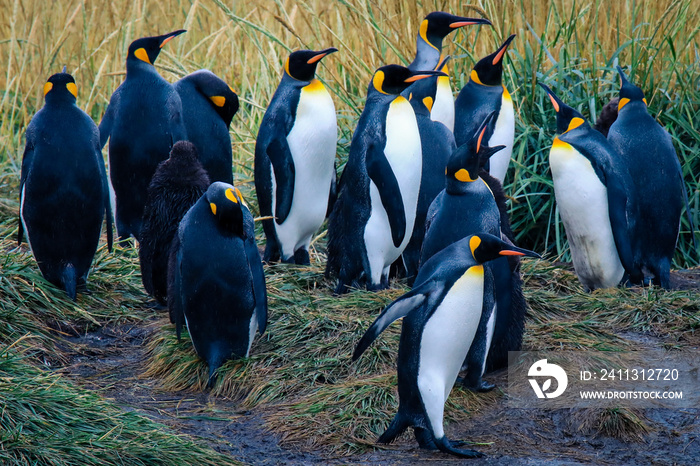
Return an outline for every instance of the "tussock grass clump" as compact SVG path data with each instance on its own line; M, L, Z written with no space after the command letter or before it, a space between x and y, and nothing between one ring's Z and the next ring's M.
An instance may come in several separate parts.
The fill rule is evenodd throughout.
M215 465L236 463L230 459L196 443L184 436L176 435L163 426L131 412L124 411L94 393L74 387L66 382L58 375L39 370L13 349L0 352L0 394L3 406L0 412L0 464L102 465L107 464L159 465L188 464Z
M593 433L598 436L612 437L627 442L642 442L646 434L652 432L653 428L642 410L618 407L602 408L585 408L573 410L568 423L576 430L583 433Z

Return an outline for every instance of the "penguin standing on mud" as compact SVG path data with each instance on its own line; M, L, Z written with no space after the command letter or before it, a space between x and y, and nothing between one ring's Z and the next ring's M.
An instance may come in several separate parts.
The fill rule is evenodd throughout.
M455 102L455 126L454 133L457 145L462 145L472 137L481 122L492 112L497 112L496 122L485 137L485 143L489 146L505 145L505 149L490 159L488 172L503 184L511 157L514 139L514 109L512 99L508 91L502 83L503 60L508 47L515 37L514 33L493 53L483 58L476 64L471 72L470 79L460 92Z
M275 261L281 258L283 262L310 265L309 248L312 237L322 224L336 196L336 183L335 160L337 137L337 122L334 103L329 93L321 82L314 78L317 65L323 57L338 50L329 48L321 51L302 50L293 52L286 60L282 79L267 109L260 126L255 149L255 183L261 216L268 217L262 221L267 241L263 261Z
M534 252L514 247L494 236L484 233L465 238L447 247L423 265L420 271L413 289L386 307L360 340L353 355L353 360L357 360L374 339L395 320L403 317L397 364L399 403L398 412L388 428L378 439L378 443L390 443L408 427L413 427L416 439L422 448L437 449L462 457L478 457L483 455L477 451L456 449L446 437L443 428L444 405L468 352L473 355L472 364L480 364L479 355L483 358L488 345L483 313L489 311L482 307L484 288L484 262L508 255L540 257ZM479 354L469 349L480 347Z
M179 337L181 322L185 321L197 354L208 363L210 388L213 384L217 370L226 359L247 357L257 329L263 335L267 322L267 300L264 271L255 240L253 218L243 201L239 191L231 185L216 181L186 214L180 225L172 251L171 269L168 275L171 312L175 317Z
M179 141L174 145L169 158L159 164L148 188L148 195L144 211L143 225L139 247L139 257L143 284L146 291L161 305L167 305L167 274L168 260L171 244L182 218L204 193L211 183L206 171L198 159L198 154L194 144L188 141Z
M186 76L173 84L182 102L183 118L188 140L193 143L199 155L199 160L206 170L211 181L221 181L231 184L233 180L232 169L232 149L229 128L233 117L239 109L239 100L237 94L222 80L209 70L200 70Z
M615 151L602 134L592 128L580 113L564 103L544 84L540 84L547 93L557 114L557 129L561 134L554 139L549 155L549 160L557 205L568 239L575 271L586 291L617 286L623 279L626 270L633 270L632 242L633 234L627 219L633 217L631 191L633 183L628 170Z
M117 229L120 240L126 240L131 236L140 239L143 210L150 180L158 164L167 158L174 143L187 137L183 121L181 100L173 86L160 76L153 65L163 46L173 38L186 31L179 30L164 35L137 39L129 47L126 62L126 78L113 94L99 127L101 148L109 140L109 169Z
M415 81L444 73L433 71L415 72L398 65L386 65L376 71L368 88L366 104L353 136L348 161L342 176L339 197L329 219L328 236L328 259L326 274L338 277L337 294L346 292L348 286L358 286L363 281L370 290L387 288L390 265L404 252L413 231L421 177L421 140L414 110L408 100L399 94Z
M98 129L92 119L75 104L78 91L74 78L63 70L64 72L52 75L44 86L45 105L33 117L26 130L26 145L22 160L20 186L20 221L17 243L21 243L25 230L33 254L45 279L64 290L72 300L76 299L77 287L85 284L99 241L103 219L106 214L108 249L112 248L112 223L106 172L101 152Z
M617 118L609 129L608 140L628 169L634 184L631 189L633 215L631 221L633 267L630 271L630 281L638 285L649 279L655 284L670 289L670 268L679 232L681 215L684 203L692 232L693 228L681 167L669 133L649 115L643 91L628 81L622 69L618 67L621 84Z
M414 60L408 67L411 71L432 70L438 70L444 72L444 76L429 78L428 88L434 83L438 90L432 95L421 90L425 88L422 82L420 87L412 86L403 93L406 98L413 94L411 100L415 99L422 101L428 98L431 100L424 102L429 109L431 119L442 123L452 132L454 128L455 114L455 104L445 63L439 64L443 61L442 50L443 40L452 32L465 26L472 25L492 24L489 20L481 18L474 18L462 17L443 12L436 11L429 14L421 22L416 39L416 54Z

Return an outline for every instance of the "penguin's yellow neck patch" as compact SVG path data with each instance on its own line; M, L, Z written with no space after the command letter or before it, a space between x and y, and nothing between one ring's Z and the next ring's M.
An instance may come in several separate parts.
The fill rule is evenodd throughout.
M144 48L139 48L134 52L134 56L140 60L145 62L149 64L151 64L148 54Z
M462 182L472 182L477 180L472 178L471 177L469 173L466 169L462 168L455 173L455 179Z
M226 101L225 97L221 96L213 96L209 98L217 107L222 107L225 105Z
M216 216L217 208L216 204L212 203L210 203L210 208L214 216L215 214Z
M43 93L45 97L47 93L51 91L53 87L53 83L49 82L46 82L43 88Z
M484 269L483 265L478 265L470 267L464 274L466 276L472 276L476 277L483 276L484 274Z
M325 88L323 84L317 79L313 79L308 85L304 87L305 92L306 91L313 92L321 92L325 91Z
M469 245L473 256L475 251L480 245L481 243L481 238L478 236L474 235L470 240Z
M574 148L569 144L563 141L557 137L555 137L552 144L552 150L557 149L564 149L569 150Z
M235 195L233 189L229 188L225 190L225 195L227 199L236 204L240 203L238 201L238 200Z
M399 95L392 101L391 106L406 104L410 105L405 97Z
M481 85L485 85L480 81L477 71L476 73L476 70L472 70L470 76L471 80L477 84Z
M427 35L427 31L429 23L428 19L424 19L421 23L419 30L419 34L422 39L431 47L436 50L438 50L436 46L435 46L428 40Z
M78 94L78 92L77 85L74 83L67 83L66 86L67 90L75 97L77 98Z
M374 88L378 91L383 94L388 95L382 88L385 76L383 71L377 71L374 76L372 81Z
M422 101L428 110L429 111L431 111L433 106L433 101L432 97L428 96L426 96L426 97L422 99Z
M511 101L512 103L512 98L510 94L505 86L503 86L503 98L508 101Z
M575 118L572 118L566 131L565 132L571 131L572 130L580 126L584 123L584 119L577 117L573 117Z

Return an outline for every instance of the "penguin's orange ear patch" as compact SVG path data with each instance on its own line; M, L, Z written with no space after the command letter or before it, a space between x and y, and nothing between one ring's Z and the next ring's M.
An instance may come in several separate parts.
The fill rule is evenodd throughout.
M472 179L469 173L466 169L462 168L456 172L454 176L458 181L465 182L472 182L476 179Z
M484 85L480 80L476 71L477 70L472 70L470 75L470 79L477 84L482 85Z
M215 203L210 203L210 208L214 216L215 214L216 216L217 208L217 207Z
M45 97L47 93L51 91L53 87L53 83L49 82L46 82L43 88L43 93Z
M225 194L226 198L230 200L232 202L238 204L239 202L234 193L233 189L229 188L227 190L226 188Z
M289 57L287 57L287 58L284 65L284 69L287 74L291 77L291 74L289 70Z
M238 188L234 188L235 192L237 195L240 200L241 198L241 201L243 201L243 197L242 194Z
M481 243L481 239L479 236L475 235L470 239L469 243L470 249L472 253L472 255L474 255L474 251L479 247Z
M66 86L67 90L77 98L78 96L78 91L77 87L75 83L67 83Z
M427 31L429 23L428 19L424 19L421 23L419 30L419 34L422 39L430 46L436 50L438 50L437 47L430 42L427 37Z
M618 113L628 102L629 104L630 100L629 98L621 98L619 101L618 108Z
M224 106L226 101L225 97L221 96L213 96L209 99L218 107L222 107Z
M383 91L383 84L385 77L384 72L382 71L377 71L374 76L373 79L372 84L373 82L373 87L378 91L384 94L388 94L387 93Z
M134 56L140 60L145 62L151 64L148 54L144 48L139 48L134 52Z
M575 118L572 118L566 131L570 131L580 126L584 123L584 119L577 117L573 117Z

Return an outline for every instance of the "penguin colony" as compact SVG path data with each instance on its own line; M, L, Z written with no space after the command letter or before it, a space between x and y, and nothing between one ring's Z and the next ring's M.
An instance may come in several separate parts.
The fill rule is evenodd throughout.
M170 85L153 67L162 47L185 30L135 40L128 49L125 80L114 92L99 127L76 104L77 84L65 70L50 77L44 87L45 104L28 125L21 172L19 243L25 235L43 276L75 301L78 288L83 290L106 216L108 247L112 247L112 211L119 239L128 247L131 236L138 241L144 289L161 305L167 305L179 339L185 325L198 354L209 366L209 388L214 384L217 370L227 359L249 356L255 334L267 327L267 301L263 260L308 265L311 240L328 218L327 277L336 279L336 294L354 288L387 289L393 265L400 265L413 289L386 307L356 345L353 361L395 320L404 318L397 358L399 411L378 442L389 443L410 426L420 446L464 457L482 456L478 451L458 449L445 436L442 423L445 402L462 368L467 372L461 383L477 392L494 388L482 378L486 372L507 366L507 353L521 348L526 308L519 269L520 256L539 257L536 253L515 246L503 187L514 141L514 103L502 80L503 65L513 34L495 51L477 62L455 101L441 42L453 31L466 26L491 25L489 20L433 11L420 22L414 61L407 67L388 64L377 69L369 81L365 106L353 135L348 161L338 183L336 179L337 120L333 97L316 75L319 63L338 48L293 51L282 65L282 78L261 122L255 148L255 187L266 243L262 261L256 241L253 216L233 181L230 124L240 105L231 87L208 70L199 70ZM621 92L595 127L542 83L555 111L558 133L548 153L555 195L569 242L575 271L586 290L632 284L670 286L669 275L683 204L688 209L681 169L668 133L649 115L644 94L619 70ZM109 177L100 151L109 140Z

